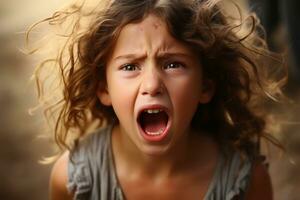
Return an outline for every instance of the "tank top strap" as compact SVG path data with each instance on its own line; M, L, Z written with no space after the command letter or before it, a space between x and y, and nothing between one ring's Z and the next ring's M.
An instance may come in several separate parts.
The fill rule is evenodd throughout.
M79 143L78 147L74 149L75 150L70 153L70 157L68 165L68 181L67 186L68 190L74 194L74 200L102 199L121 200L122 198L122 194L119 187L117 186L117 182L114 170L112 152L111 142L111 138L112 126L107 127L96 131L88 136L83 140Z
M242 159L239 153L235 152L229 157L225 157L224 155L220 155L214 176L210 184L207 192L204 199L207 200L212 200L219 199L230 200L234 199L238 197L238 199L243 199L249 183L252 169L252 163L249 158Z

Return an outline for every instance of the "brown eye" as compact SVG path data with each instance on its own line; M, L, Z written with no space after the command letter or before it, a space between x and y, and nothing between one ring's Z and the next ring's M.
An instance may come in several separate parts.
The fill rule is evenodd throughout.
M121 70L126 71L133 71L138 70L138 67L134 64L126 64L122 66L121 69Z
M174 69L184 67L183 64L182 64L179 62L169 62L171 63L167 63L164 67L164 69Z

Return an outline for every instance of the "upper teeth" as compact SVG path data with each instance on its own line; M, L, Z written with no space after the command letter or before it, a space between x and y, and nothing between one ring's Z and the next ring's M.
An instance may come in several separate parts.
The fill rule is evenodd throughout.
M145 110L145 112L150 114L154 114L158 113L162 111L161 109L149 109Z

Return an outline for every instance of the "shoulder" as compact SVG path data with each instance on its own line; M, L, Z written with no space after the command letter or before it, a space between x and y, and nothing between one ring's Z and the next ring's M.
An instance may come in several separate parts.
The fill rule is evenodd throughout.
M97 173L100 167L98 166L102 166L103 162L107 162L107 158L109 149L109 128L102 128L104 129L99 129L89 135L79 142L77 146L70 152L66 152L56 161L54 165L51 173L50 184L50 192L51 200L72 199L72 196L76 199L80 196L88 195L92 187L93 175ZM70 191L72 194L70 196Z
M102 154L105 154L109 147L110 143L110 127L104 127L106 128L102 128L98 129L84 137L79 140L76 146L70 152L69 156L71 163L70 161L70 165L72 171L74 167L82 166L82 163L95 162L95 157L102 157Z
M246 200L263 199L267 200L271 200L273 199L272 194L272 190L271 179L266 167L262 162L258 161L254 163L252 170L252 172L248 189L246 193Z
M68 173L67 167L69 159L69 152L65 152L55 163L52 169L50 179L50 199L53 200L65 200L72 199L72 195L68 193L67 187Z
M88 135L79 142L77 147L71 152L70 157L73 158L74 154L85 154L88 152L92 154L98 153L102 151L101 150L105 149L109 144L110 135L112 127L108 126L108 127L101 128L96 130Z

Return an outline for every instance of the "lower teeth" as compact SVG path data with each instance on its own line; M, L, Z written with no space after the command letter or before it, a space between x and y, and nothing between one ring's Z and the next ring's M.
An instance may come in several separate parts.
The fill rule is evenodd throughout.
M155 132L147 132L147 131L145 132L149 135L159 135L163 133L164 129L160 129L159 131Z

